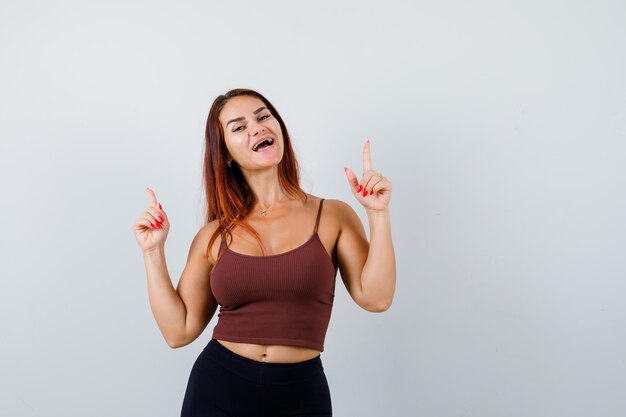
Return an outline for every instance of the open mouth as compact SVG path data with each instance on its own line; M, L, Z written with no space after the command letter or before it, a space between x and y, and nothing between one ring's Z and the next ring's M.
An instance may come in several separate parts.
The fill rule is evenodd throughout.
M255 152L261 152L267 150L267 149L272 147L275 141L271 138L267 138L254 146L252 150Z

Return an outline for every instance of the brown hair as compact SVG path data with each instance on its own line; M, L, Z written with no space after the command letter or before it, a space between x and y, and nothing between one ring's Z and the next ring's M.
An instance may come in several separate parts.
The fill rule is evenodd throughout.
M259 241L263 253L263 246L259 234L244 219L249 214L254 203L254 196L248 186L237 164L233 161L231 168L226 163L228 154L224 138L224 133L219 118L220 113L227 102L234 97L244 95L252 96L261 100L279 123L284 141L284 152L283 157L278 166L278 175L280 184L287 194L302 199L305 203L308 198L306 193L300 188L300 179L299 168L287 129L282 118L273 105L263 96L254 90L241 88L231 90L215 99L210 109L207 121L205 137L205 150L203 172L203 183L205 187L206 207L206 224L218 218L218 226L209 241L205 254L213 260L211 248L218 235L222 235L222 240L227 233L232 239L231 230L238 225L247 230ZM222 259L220 255L214 263Z

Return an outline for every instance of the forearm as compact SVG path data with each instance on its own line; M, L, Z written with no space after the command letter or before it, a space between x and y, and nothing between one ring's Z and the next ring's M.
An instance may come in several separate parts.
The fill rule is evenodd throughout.
M172 284L167 268L164 250L161 246L160 248L144 253L144 260L147 276L149 301L153 315L167 343L172 347L176 346L184 336L186 316L186 310L185 305Z
M395 291L396 279L396 267L395 256L391 234L390 214L388 208L383 211L374 211L366 210L370 228L370 245L367 259L362 272L361 279L363 292L370 301L371 305L380 310L385 310L391 305Z

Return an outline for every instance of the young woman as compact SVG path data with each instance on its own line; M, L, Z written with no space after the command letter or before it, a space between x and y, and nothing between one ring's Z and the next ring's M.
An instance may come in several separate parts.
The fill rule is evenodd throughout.
M152 189L148 189L150 204L132 227L144 256L151 310L169 347L176 348L192 343L204 330L220 304L218 320L210 340L193 365L183 401L181 416L332 416L331 397L321 358L335 294L335 280L338 269L350 297L361 307L369 312L384 312L391 305L395 289L395 257L391 235L389 207L392 187L388 179L371 169L369 140L363 149L363 174L359 180L349 168L343 168L352 193L366 211L370 228L370 243L359 217L349 204L338 200L321 198L306 193L299 187L299 170L287 129L275 107L259 93L249 89L236 89L216 98L209 112L206 131L204 178L208 205L206 223L193 239L186 264L177 288L173 287L165 262L164 245L170 226L167 215Z

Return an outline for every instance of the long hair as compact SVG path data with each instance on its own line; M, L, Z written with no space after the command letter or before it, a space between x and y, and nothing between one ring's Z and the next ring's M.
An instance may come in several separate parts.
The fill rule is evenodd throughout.
M276 109L264 96L254 90L240 88L231 90L215 99L208 114L205 137L205 150L203 168L203 183L205 188L206 204L206 212L205 225L218 218L218 226L209 241L205 254L209 259L213 261L211 247L219 234L223 240L227 234L232 239L231 230L238 225L252 234L259 242L263 254L265 254L260 236L253 227L246 222L245 218L250 212L255 202L254 196L237 164L233 162L230 168L226 163L228 154L223 131L219 118L221 112L226 103L233 97L244 95L252 96L261 100L279 123L284 141L284 150L283 157L278 166L278 175L280 184L287 194L307 202L307 194L300 188L300 180L299 167L285 123ZM213 264L216 264L221 258L221 254Z

